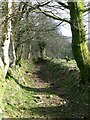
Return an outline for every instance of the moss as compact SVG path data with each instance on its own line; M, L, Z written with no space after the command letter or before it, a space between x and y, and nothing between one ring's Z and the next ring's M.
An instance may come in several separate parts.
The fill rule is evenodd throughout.
M4 69L2 68L0 68L0 108L2 108L2 100L5 88L5 82L4 73Z
M88 48L86 42L86 35L84 26L83 21L83 14L84 6L83 8L84 2L82 1L83 2L79 2L79 0L75 1L77 2L70 2L69 4L70 10L71 22L72 24L73 22L73 26L71 23L72 39L72 48L75 59L78 66L80 70L82 81L82 83L86 81L86 83L89 79L90 81L90 74L89 76L90 72L89 74L90 68L89 53Z

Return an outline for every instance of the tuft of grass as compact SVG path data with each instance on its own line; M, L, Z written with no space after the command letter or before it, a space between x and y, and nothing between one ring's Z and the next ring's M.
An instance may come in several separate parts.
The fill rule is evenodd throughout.
M65 89L63 90L66 91L67 95L67 99L71 102L70 107L70 109L74 109L74 110L79 112L77 113L83 115L81 116L85 115L88 116L89 114L88 108L89 106L89 86L90 88L89 84L87 84L83 85L79 83L80 79L79 72L79 70L77 66L75 61L73 60L72 60L68 62L64 61L66 60L59 59L61 60L54 59L52 60L51 60L48 62L47 63L46 69L48 69L51 73L53 75L52 78L54 78L61 89ZM59 77L59 82L58 80Z
M0 109L3 109L2 102L4 91L6 86L5 82L4 73L4 68L2 67L0 67Z
M7 87L6 88L3 99L4 110L3 117L6 118L15 118L28 117L33 116L30 114L32 114L28 109L36 106L36 105L33 99L34 99L33 96L35 93L32 91L27 91L27 88L33 85L33 84L30 78L33 67L31 63L28 62L30 61L22 61L21 63L21 67L18 66L10 68L9 71L8 76L6 80ZM26 87L26 89L23 88Z
M6 118L55 118L80 118L87 117L88 115L88 90L86 86L84 86L84 89L80 89L79 80L80 82L79 71L79 70L74 60L72 60L68 62L64 59L48 59L44 61L42 61L34 65L32 62L28 61L22 61L21 63L21 67L18 66L10 68L10 75L8 79L7 77L6 83L7 85L3 100L4 110L3 117ZM35 88L35 81L33 80L38 80L37 84L39 84L42 82L41 86L40 87L42 88ZM46 87L47 86L42 85L45 81L50 85ZM32 78L32 74L33 70L35 74L34 77L36 78ZM63 100L68 104L63 104L62 101ZM59 102L63 105L58 104Z

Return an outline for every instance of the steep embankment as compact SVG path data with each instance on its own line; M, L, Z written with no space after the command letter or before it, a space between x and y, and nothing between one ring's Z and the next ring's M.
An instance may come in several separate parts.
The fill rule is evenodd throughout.
M86 117L88 114L88 99L87 90L85 91L80 91L78 86L79 76L77 67L74 61L71 61L67 62L64 60L59 60L53 59L55 60L49 60L36 64L32 64L31 65L29 61L23 61L21 67L17 66L14 68L10 68L11 74L11 78L10 75L6 82L7 83L7 87L4 96L3 102L4 108L4 112L3 117L6 118L17 118L15 117L22 118L71 118Z

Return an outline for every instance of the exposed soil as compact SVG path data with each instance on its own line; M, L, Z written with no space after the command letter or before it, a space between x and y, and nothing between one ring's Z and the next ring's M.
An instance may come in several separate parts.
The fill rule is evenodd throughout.
M33 81L34 87L37 88L38 88L39 92L39 94L37 94L33 97L35 97L35 102L40 106L44 106L42 107L49 106L54 106L67 105L69 101L61 97L62 96L64 96L66 94L64 90L59 87L56 82L58 81L53 81L52 76L52 75L49 70L45 71L44 71L44 67L45 67L44 63L40 63L42 64L35 65L35 66L32 73L32 77L31 77ZM43 71L40 70L42 70L43 68Z
M59 106L59 109L56 109L58 113L59 112L60 111L61 113L60 112L61 116L65 113L63 111L68 111L64 114L66 114L67 117L68 114L74 118L83 118L83 116L87 116L88 112L87 114L87 107L81 106L80 107L79 103L72 99L67 91L61 88L60 87L58 83L63 82L64 80L64 83L66 79L64 75L64 74L59 78L55 79L55 78L51 72L50 70L49 72L49 70L44 67L46 67L44 63L39 63L41 64L35 65L35 69L34 67L32 75L34 86L34 87L38 89L39 93L34 96L35 97L35 101L39 106L40 107L53 107L58 108ZM60 109L60 105L62 108Z
M29 118L59 118L57 119L64 118L84 118L88 116L87 107L88 109L88 104L85 98L84 99L85 95L76 91L75 93L75 89L70 89L71 86L72 88L72 82L68 82L68 79L67 79L71 74L71 73L67 67L63 66L63 69L57 69L54 72L55 68L54 70L55 64L53 68L54 69L52 73L51 69L52 67L49 69L47 63L42 62L38 64L36 64L33 66L33 70L31 70L27 68L25 69L22 67L14 71L14 75L12 77L11 81L6 82L8 83L4 99L5 112L4 115L6 117ZM74 71L71 72L74 73L74 75L70 77L73 81L76 76L74 78L72 77L76 74L77 75ZM60 74L56 72L58 72L58 70L60 70L59 72L61 72Z

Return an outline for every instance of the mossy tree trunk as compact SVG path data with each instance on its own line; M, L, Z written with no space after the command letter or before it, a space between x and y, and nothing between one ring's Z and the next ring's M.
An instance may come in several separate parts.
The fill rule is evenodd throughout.
M85 28L83 22L83 14L84 8L84 4L83 0L82 2L79 2L79 0L74 1L76 2L68 2L69 7L70 11L71 28L72 34L72 48L73 52L77 65L78 66L80 70L81 78L82 79L81 82L84 83L90 81L90 56L87 45L86 41L86 37Z
M45 51L46 43L43 41L39 41L39 43L37 44L39 44L40 56L41 59L44 59L45 55Z
M30 48L30 41L28 39L28 41L24 43L23 51L22 56L24 60L29 58Z
M3 45L3 66L0 67L0 116L1 118L2 110L2 103L3 95L5 90L6 84L5 85L6 81L5 83L5 78L7 74L7 72L9 68L9 50L11 35L11 21L12 7L12 0L8 0L7 4L6 2L8 11L9 12L5 13L8 17L8 19L4 24L2 31Z
M6 85L5 83L4 72L4 66L0 66L0 120L2 117L2 112L3 108L2 104L2 100L5 89Z

